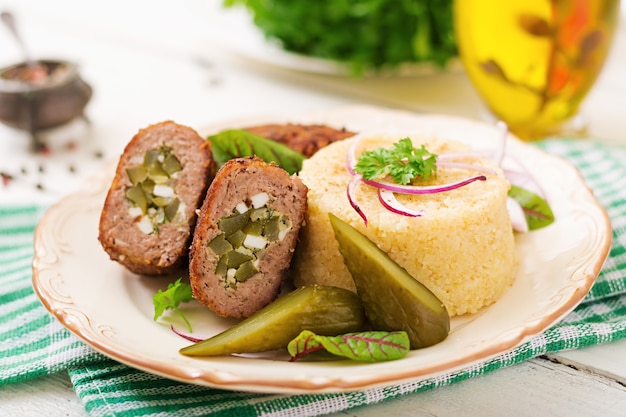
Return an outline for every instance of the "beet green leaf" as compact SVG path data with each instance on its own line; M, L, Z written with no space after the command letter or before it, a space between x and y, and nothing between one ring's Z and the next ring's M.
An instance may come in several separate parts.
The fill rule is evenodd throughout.
M403 331L388 332L384 331L371 331L352 333L336 336L321 336L305 330L289 343L288 348L289 353L292 357L292 362L316 351L324 350L334 355L364 362L375 362L395 360L403 357L410 351L410 343L407 333Z

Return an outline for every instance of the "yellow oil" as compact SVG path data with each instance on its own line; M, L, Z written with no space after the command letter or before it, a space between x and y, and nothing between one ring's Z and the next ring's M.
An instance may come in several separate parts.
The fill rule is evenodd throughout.
M514 133L525 139L534 139L557 132L558 128L577 114L580 103L593 85L603 66L608 52L619 15L619 0L455 0L454 18L456 36L462 62L468 75L494 117L505 121Z

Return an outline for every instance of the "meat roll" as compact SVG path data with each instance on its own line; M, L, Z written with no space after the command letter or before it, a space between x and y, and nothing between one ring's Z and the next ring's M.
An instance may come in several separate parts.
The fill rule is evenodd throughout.
M307 207L306 197L307 189L297 176L291 176L283 169L273 164L268 164L255 156L230 160L219 169L208 191L198 218L190 253L189 278L195 298L221 316L238 318L247 317L265 306L278 297L287 275L299 232Z
M355 135L355 133L344 129L336 129L332 127L324 125L315 125L293 124L289 123L287 124L270 124L248 127L243 129L259 136L279 142L308 157L312 156L315 152L333 142L347 138Z
M112 260L117 261L134 273L152 275L169 273L180 267L186 266L188 259L188 250L197 216L196 211L202 202L209 184L215 174L216 167L213 161L210 145L191 128L168 121L142 128L129 142L120 158L114 178L106 197L99 224L99 241Z

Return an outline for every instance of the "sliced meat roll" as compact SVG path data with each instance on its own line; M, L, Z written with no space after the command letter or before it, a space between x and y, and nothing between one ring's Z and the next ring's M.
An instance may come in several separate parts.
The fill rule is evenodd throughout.
M147 126L138 132L127 145L119 160L115 176L106 198L99 222L99 241L111 258L135 273L151 275L169 273L180 267L186 266L188 259L188 250L197 216L196 211L203 201L207 188L215 173L215 165L213 161L209 142L200 137L193 129L169 121Z
M285 281L307 206L306 199L307 189L297 176L291 176L283 169L273 164L269 164L255 157L232 159L221 167L209 189L198 218L190 254L189 278L195 298L221 316L238 318L247 317L277 298Z

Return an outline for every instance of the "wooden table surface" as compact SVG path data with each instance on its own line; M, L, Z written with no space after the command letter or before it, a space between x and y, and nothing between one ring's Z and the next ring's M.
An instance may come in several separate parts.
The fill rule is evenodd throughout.
M28 0L2 0L0 7L14 12L31 53L37 57L61 57L77 62L84 78L93 86L95 94L87 110L92 125L86 143L78 143L86 149L98 149L110 156L119 154L123 146L140 127L162 120L170 119L198 128L211 123L255 115L296 114L350 104L366 103L424 112L444 113L479 118L481 105L466 77L461 70L420 76L384 77L357 80L334 75L307 73L231 52L205 26L209 10L219 10L212 5L199 6L197 1L151 0L93 2ZM364 417L383 415L408 416L618 416L626 416L626 344L626 340L542 357L453 385L337 414ZM590 122L590 134L609 143L626 143L626 22L624 13L610 58L597 84L584 103L583 113ZM66 373L58 373L31 381L2 387L0 391L0 416L86 416L83 406L74 393ZM23 189L0 189L0 203L16 198L49 202L72 190L81 180L99 167L98 160L80 161L81 169L74 182L48 192L35 191L29 179L23 179ZM26 134L0 126L0 161L9 155L16 160L29 157ZM0 28L0 66L8 65L21 60L20 50L4 28ZM67 134L66 130L50 133L51 139Z

